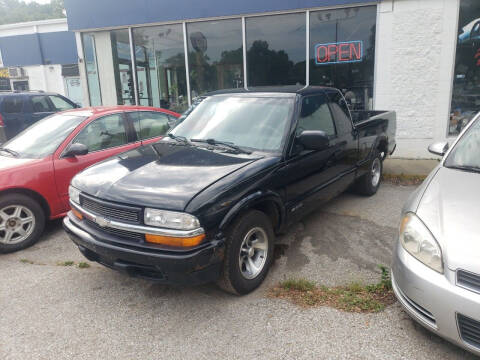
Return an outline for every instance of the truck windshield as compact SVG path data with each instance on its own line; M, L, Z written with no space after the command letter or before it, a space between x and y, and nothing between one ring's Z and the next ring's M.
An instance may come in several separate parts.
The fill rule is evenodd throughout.
M5 153L23 158L42 158L53 153L66 138L86 117L67 114L54 114L39 121L26 129L12 139L1 146L3 150L2 155Z
M463 135L452 150L445 162L445 166L462 170L480 172L480 113L472 125Z
M218 142L226 142L248 149L270 152L277 152L281 150L292 115L294 101L294 97L233 96L226 96L220 95L207 98L200 103L185 120L171 131L173 135L189 139L213 139Z

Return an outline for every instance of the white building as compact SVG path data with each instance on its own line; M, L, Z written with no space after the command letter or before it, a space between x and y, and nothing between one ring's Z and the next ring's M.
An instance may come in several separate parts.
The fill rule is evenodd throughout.
M89 85L84 87L84 102L96 105L128 104L132 103L166 107L179 111L185 109L194 97L208 91L225 88L291 84L329 85L341 88L347 94L353 109L396 110L398 123L396 157L413 158L432 158L426 149L431 142L454 138L458 132L480 108L480 0L297 0L245 0L238 2L211 0L198 1L180 0L173 2L146 0L141 5L131 0L66 0L69 28L76 33L81 78Z
M82 103L82 96L81 83L78 70L78 59L75 42L75 37L73 33L68 31L67 19L53 19L5 25L0 25L0 75L0 90L40 90L58 93L68 97L77 103Z

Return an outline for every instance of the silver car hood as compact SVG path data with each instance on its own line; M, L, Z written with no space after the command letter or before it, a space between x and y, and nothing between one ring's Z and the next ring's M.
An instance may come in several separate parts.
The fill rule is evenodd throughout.
M459 268L480 274L480 174L441 167L424 192L416 213L429 229L441 246L445 265L452 270Z

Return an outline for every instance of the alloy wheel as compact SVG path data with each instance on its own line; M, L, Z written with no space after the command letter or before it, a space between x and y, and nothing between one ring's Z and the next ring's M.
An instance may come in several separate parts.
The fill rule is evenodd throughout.
M32 233L35 227L35 217L32 211L27 207L20 205L8 205L0 210L0 243L7 244L16 244L26 240Z
M372 185L375 189L377 187L380 181L381 173L381 163L379 158L377 158L373 161L371 169L371 179Z
M240 248L239 259L239 265L241 273L244 278L249 280L253 279L259 275L263 269L266 263L268 248L268 241L269 241L266 231L259 227L255 227L248 231L243 240Z

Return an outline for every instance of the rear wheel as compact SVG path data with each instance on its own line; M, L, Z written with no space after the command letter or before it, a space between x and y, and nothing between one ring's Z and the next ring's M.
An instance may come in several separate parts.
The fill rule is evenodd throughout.
M0 253L7 253L20 250L32 245L38 240L43 231L45 223L45 215L43 209L34 199L22 194L9 194L0 198Z
M239 218L232 224L227 233L227 239L224 265L221 277L218 283L221 288L230 293L241 295L249 293L258 287L264 280L267 274L273 259L273 253L274 233L270 219L262 212L253 210L246 213Z
M370 164L368 172L361 177L356 181L355 188L356 192L362 195L371 196L375 194L380 186L382 177L383 167L383 158L382 153L377 151L373 159Z

